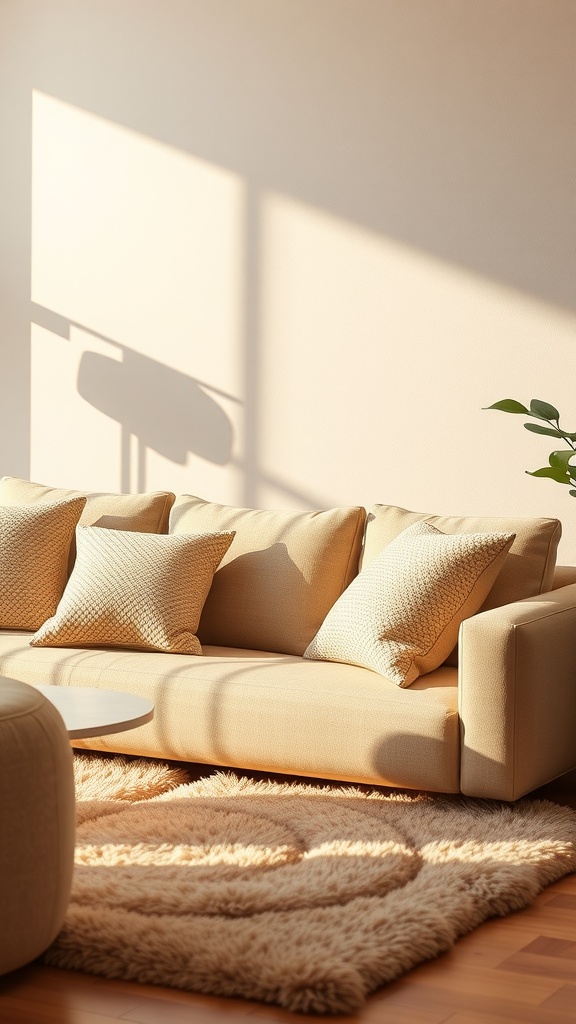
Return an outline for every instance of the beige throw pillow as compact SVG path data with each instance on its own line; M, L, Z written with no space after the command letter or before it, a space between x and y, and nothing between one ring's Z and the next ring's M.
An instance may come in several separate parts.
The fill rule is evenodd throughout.
M366 513L361 507L337 508L319 512L245 509L213 503L188 495L178 496L170 516L170 533L177 536L181 531L206 532L235 531L234 544L225 556L216 574L201 617L199 636L203 644L253 649L301 656L331 607L356 574Z
M364 569L392 540L413 523L425 521L447 534L490 532L515 533L515 539L494 584L482 605L482 611L501 606L552 590L557 551L562 530L560 520L553 518L523 517L442 516L409 511L400 507L374 504L369 513L366 526L364 547L359 566ZM447 660L450 665L457 665L457 649L453 649Z
M75 529L86 502L84 496L69 500L45 503L41 505L22 505L18 507L0 506L0 628L9 629L35 630L50 616L54 614L65 587L68 574L68 560Z
M201 654L202 650L196 634L200 614L216 568L233 539L233 532L173 537L79 526L77 532L77 559L67 586L55 614L43 624L30 641L32 646L90 647L109 646L176 653Z
M515 534L499 533L445 535L427 523L416 523L407 529L386 547L356 578L328 614L318 633L304 653L306 658L347 662L374 670L403 687L409 686L419 675L432 671L443 662L455 643L460 623L479 609L503 564Z

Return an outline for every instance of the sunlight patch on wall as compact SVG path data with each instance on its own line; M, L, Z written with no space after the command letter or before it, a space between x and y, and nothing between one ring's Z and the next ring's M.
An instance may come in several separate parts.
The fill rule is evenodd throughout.
M501 397L544 398L567 410L572 407L571 378L557 369L572 365L576 343L575 316L423 251L272 190L260 193L254 182L44 94L34 94L32 296L39 318L32 337L32 476L51 484L122 490L165 489L198 493L217 501L291 507L387 502L440 512L560 515L566 501L560 489L522 473L544 462L549 448L514 421L481 410ZM253 402L246 422L245 389ZM576 519L571 537L576 551Z
M243 226L243 183L237 175L37 91L33 100L33 171L32 300L137 351L156 356L160 348L166 365L189 372L192 362L196 377L210 380L218 359L219 387L234 392L238 385L238 336L241 313L241 253Z
M84 416L101 425L108 486L138 487L175 487L193 467L199 488L203 486L203 471L225 491L235 486L236 470L230 465L242 418L243 274L245 187L240 176L43 93L33 93L32 300L38 307L91 334L82 364L76 345L53 342L61 364L60 385L55 378L51 416L60 421L50 428L62 434L70 432L82 400ZM49 465L77 480L80 463L76 455L57 455L54 449ZM40 429L32 429L32 465L45 464L45 440ZM139 472L127 472L125 465L129 434L139 449ZM33 423L39 426L44 421L34 406ZM200 419L213 440L201 437ZM122 451L111 439L123 436ZM49 363L49 353L34 358ZM86 357L91 347L99 359ZM108 355L96 344L99 337ZM32 402L44 403L35 393Z
M526 496L526 515L547 495L534 495L534 482L519 472L517 493L511 495L508 467L500 455L506 425L481 408L506 395L568 398L569 387L562 388L550 357L573 360L576 331L575 317L451 264L271 191L262 202L261 300L262 355L260 404L262 473L282 464L286 480L342 503L389 502L413 507L465 512L487 507L487 472L491 474L490 505L518 511ZM484 452L482 473L473 453ZM263 499L279 501L271 488ZM494 469L487 453L493 444Z

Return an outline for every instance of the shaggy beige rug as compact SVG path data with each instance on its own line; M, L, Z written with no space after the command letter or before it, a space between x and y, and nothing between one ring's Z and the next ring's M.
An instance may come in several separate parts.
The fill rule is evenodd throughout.
M63 931L45 956L47 963L102 975L275 1003L296 1012L339 1013L355 1011L370 993L420 962L447 950L458 938L492 915L503 915L526 906L545 885L576 868L576 813L546 801L510 805L457 798L395 795L343 787L252 781L220 773L189 784L185 771L141 761L83 755L75 757L78 798L77 864L72 900Z

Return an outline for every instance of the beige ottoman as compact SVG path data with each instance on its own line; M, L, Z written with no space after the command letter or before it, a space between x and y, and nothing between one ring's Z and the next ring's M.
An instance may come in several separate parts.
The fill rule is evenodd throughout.
M75 804L72 754L67 732L61 717L49 701L31 686L0 676L0 974L10 971L34 959L48 947L62 927L69 899L72 879L75 835Z

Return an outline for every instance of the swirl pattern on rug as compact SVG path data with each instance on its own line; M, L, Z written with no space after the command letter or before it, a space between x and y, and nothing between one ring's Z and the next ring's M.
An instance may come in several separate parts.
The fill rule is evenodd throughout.
M99 785L95 783L89 755L77 759L78 828L75 882L64 929L44 958L50 964L119 978L277 1003L292 1011L326 1013L354 1012L371 992L421 962L442 952L488 917L506 914L526 906L545 885L576 868L576 813L549 802L524 800L514 805L454 797L403 795L338 786L253 781L222 772L193 783L182 783L182 770L159 766L156 779L149 762L108 759Z

